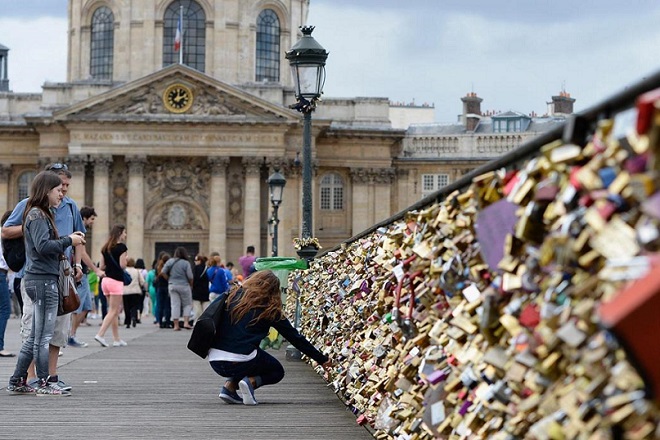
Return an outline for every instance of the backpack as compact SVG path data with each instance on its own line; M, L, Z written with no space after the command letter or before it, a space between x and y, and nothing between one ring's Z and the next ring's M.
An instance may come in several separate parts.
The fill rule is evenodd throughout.
M15 272L19 272L26 262L26 254L24 237L18 237L20 238L8 239L2 239L3 255L10 269Z
M222 318L222 313L226 302L227 294L222 294L207 307L197 320L193 328L192 332L187 348L202 358L206 358L216 336L216 329L220 326Z

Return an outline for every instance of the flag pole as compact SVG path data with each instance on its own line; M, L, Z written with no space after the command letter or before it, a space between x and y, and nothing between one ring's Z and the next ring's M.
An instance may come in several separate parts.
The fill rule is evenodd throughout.
M183 64L183 52L184 44L183 19L183 5L180 5L179 26L180 24L180 37L179 60L179 64Z

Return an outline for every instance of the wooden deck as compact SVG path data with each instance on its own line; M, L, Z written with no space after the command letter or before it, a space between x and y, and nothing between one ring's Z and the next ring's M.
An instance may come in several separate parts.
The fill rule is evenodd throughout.
M366 439L373 438L366 429L357 425L353 415L307 363L284 361L285 349L269 351L282 361L287 375L281 383L259 389L256 394L259 406L227 405L217 397L222 379L213 372L206 361L201 360L186 348L189 331L158 330L149 317L133 329L120 328L120 334L129 346L103 348L93 340L101 320L90 320L92 326L79 328L78 338L89 343L87 348L66 348L60 358L59 371L61 378L73 386L72 396L64 398L28 395L13 395L0 390L0 439L56 438L87 439L156 438L241 439ZM20 347L19 320L11 317L5 337L7 350L17 353ZM4 388L15 367L16 358L0 358L0 385ZM105 339L112 339L109 331Z

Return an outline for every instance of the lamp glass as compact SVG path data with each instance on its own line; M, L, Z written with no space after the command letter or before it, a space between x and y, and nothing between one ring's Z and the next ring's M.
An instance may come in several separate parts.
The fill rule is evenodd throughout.
M279 205L281 202L283 193L284 185L273 185L270 187L271 191L271 203Z
M282 202L283 190L286 184L286 180L282 174L276 171L270 175L267 181L269 187L271 203L278 206Z
M292 64L291 69L296 89L296 96L310 100L320 97L322 93L322 89L325 78L325 67L316 63L312 63L308 64Z

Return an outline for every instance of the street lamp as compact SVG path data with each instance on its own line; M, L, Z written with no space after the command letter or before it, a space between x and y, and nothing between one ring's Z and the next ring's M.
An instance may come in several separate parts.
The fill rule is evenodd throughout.
M273 174L270 175L267 181L269 187L271 204L273 209L273 214L269 222L269 226L272 226L272 252L271 256L274 257L278 256L278 226L279 222L278 213L278 209L282 201L283 190L286 184L286 180L276 167Z
M296 242L297 254L303 259L310 260L314 258L318 251L318 241L311 235L312 225L312 204L311 183L312 177L311 154L311 115L315 108L317 102L320 98L325 80L325 63L329 53L311 36L314 26L301 26L302 38L286 53L286 57L289 61L293 78L297 103L290 106L303 114L303 140L302 161L303 165L302 180L302 225L301 238ZM286 350L286 360L300 360L303 354L290 344ZM297 293L294 327L299 330L301 311L299 293Z
M286 53L286 57L289 61L294 82L297 103L290 106L303 114L303 152L302 156L303 168L302 176L303 180L302 193L302 235L299 244L298 256L310 260L317 254L318 247L311 233L312 225L312 206L311 183L312 177L311 154L311 115L315 108L317 102L320 98L325 80L325 63L329 53L311 36L315 26L301 26L302 38Z

